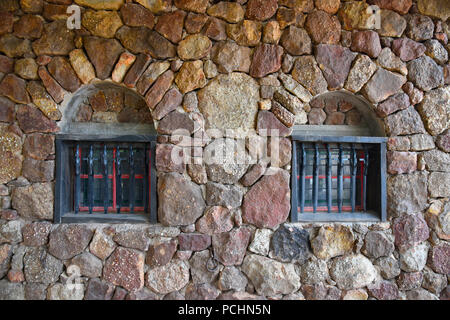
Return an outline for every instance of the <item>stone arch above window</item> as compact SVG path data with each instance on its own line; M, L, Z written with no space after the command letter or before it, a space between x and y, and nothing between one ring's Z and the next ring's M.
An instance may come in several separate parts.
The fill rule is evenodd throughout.
M80 89L65 103L63 103L63 117L59 124L61 134L103 135L107 136L116 135L156 135L154 123L149 109L144 98L134 91L126 87L109 82L98 82L86 86Z
M371 104L362 96L344 91L334 91L325 93L314 97L309 104L309 110L306 110L308 119L307 124L303 125L298 125L294 127L294 132L299 133L299 131L311 134L338 136L370 136L385 137L384 123L376 114Z

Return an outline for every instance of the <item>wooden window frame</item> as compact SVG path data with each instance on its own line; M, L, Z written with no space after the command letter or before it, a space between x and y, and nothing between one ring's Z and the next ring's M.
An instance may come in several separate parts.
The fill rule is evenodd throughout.
M156 134L148 135L130 135L116 136L94 135L64 134L58 134L55 139L56 149L56 166L55 201L54 222L57 223L157 223L157 185L156 181L157 177L157 173L155 164ZM93 212L92 214L82 212L74 213L73 202L73 172L70 148L77 142L92 142L97 143L101 142L140 143L148 143L150 146L150 195L149 212L145 213L113 213Z
M300 132L297 135L295 131L292 137L292 148L291 199L291 222L377 222L386 221L387 218L386 209L386 137L350 136L337 136L307 135ZM370 184L368 183L367 192L371 192L371 199L372 208L365 212L356 211L354 212L330 213L326 212L314 213L302 213L298 212L298 207L299 183L297 178L298 170L298 158L297 143L342 143L369 144L375 146L377 157L371 163L372 168L369 170L370 180Z

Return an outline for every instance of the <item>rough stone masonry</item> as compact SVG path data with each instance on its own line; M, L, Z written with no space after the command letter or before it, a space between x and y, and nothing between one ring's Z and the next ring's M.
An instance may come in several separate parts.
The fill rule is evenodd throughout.
M219 1L197 0L1 0L0 5L0 299L270 299L312 300L317 299L449 299L450 249L450 67L449 62L450 2L439 0L369 0L365 1L315 0L253 0ZM54 197L55 139L62 122L153 123L159 132L157 151L159 224L53 224ZM289 223L290 204L291 136L293 125L364 125L363 115L348 101L325 95L335 90L364 97L383 124L388 141L387 223ZM210 129L240 129L257 132L245 148L257 163L252 166L177 164L168 156L174 148L182 153L189 150L169 137L178 127L187 130L190 135ZM277 128L282 138L278 168L258 157L266 146L258 138L261 130ZM117 89L97 90L79 104L68 104L72 96L89 84L114 83ZM67 29L68 7L72 4L81 7L81 29ZM222 142L219 138L197 139L194 149L200 153ZM380 24L373 20L372 5L377 5ZM73 108L74 119L64 119L66 108ZM76 290L66 285L77 276ZM217 261L217 268L210 268L211 261ZM277 173L263 175L269 168Z

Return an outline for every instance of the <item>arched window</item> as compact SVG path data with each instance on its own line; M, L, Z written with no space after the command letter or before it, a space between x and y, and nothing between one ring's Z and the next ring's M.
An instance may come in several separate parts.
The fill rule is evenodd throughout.
M292 221L333 221L351 222L360 221L386 221L386 139L384 135L383 124L376 117L370 105L363 99L345 92L330 92L317 97L309 105L318 109L327 109L327 111L315 110L319 114L328 115L337 119L328 118L325 125L304 125L295 127L292 137L293 141L292 178L291 182L292 192ZM338 122L345 125L333 125ZM350 116L354 119L348 121ZM349 115L350 110L354 111ZM353 120L358 117L358 121Z
M131 90L111 83L100 83L87 86L78 91L63 108L63 120L59 123L60 131L56 138L56 155L55 222L141 222L156 222L156 180L155 157L156 133L150 113L144 99Z

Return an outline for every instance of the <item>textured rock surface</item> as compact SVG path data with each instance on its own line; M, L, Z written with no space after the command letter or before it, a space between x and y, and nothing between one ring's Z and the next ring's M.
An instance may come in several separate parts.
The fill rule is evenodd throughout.
M140 252L135 250L118 247L106 261L103 272L103 276L105 280L115 285L121 286L130 291L140 290L144 284L144 255Z
M69 259L80 253L87 247L93 235L93 231L82 225L62 225L53 231L52 231L49 237L49 253L62 260Z
M324 227L320 228L319 232L315 238L311 240L311 244L314 254L321 259L328 259L348 253L351 253L353 246L354 240L354 236L352 232L349 228L342 226L338 226L334 227Z
M189 268L185 262L177 260L178 261L173 261L164 266L160 267L156 267L149 270L146 276L146 285L153 290L158 293L165 294L175 291L179 290L185 286L189 281Z
M371 283L376 278L376 270L370 261L362 255L351 255L349 256L340 257L334 260L331 269L331 276L336 281L337 285L340 289L356 289L364 287Z

